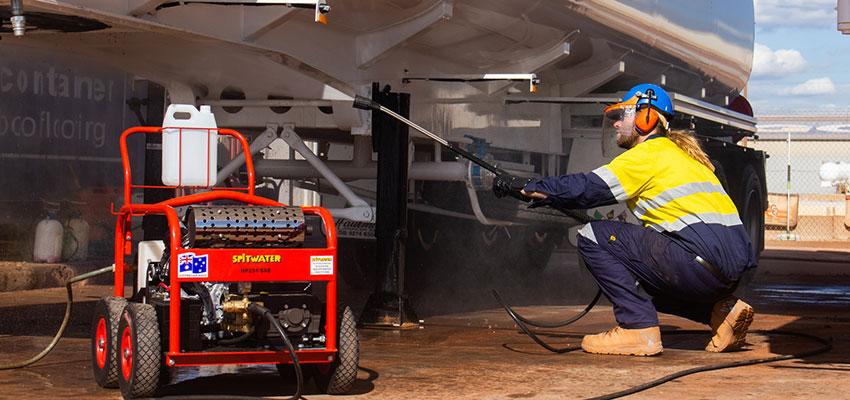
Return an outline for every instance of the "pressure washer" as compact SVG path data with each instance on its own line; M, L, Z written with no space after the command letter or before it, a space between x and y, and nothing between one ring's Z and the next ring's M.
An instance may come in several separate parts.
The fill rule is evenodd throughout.
M292 207L254 195L254 173L248 142L235 130L140 127L127 129L119 138L124 169L124 203L116 214L114 294L97 303L92 334L92 360L95 379L101 387L120 387L125 398L152 396L162 384L160 370L186 366L249 364L273 364L285 375L293 368L298 386L293 398L301 396L304 376L312 377L320 389L333 395L347 392L355 381L359 355L359 343L354 315L349 307L337 308L337 239L332 215L322 207ZM183 157L184 138L192 134L207 138L207 150L218 145L209 138L213 135L230 137L242 147L248 182L244 188L190 188L204 190L153 204L134 204L131 191L149 186L133 184L126 140L136 134L169 134L177 130L177 155ZM140 241L136 269L125 264L125 257L132 254L131 218L161 214L168 222L168 236L161 241ZM215 167L211 160L179 160L177 184L165 188L186 188L182 175L190 163ZM124 272L135 272L137 292L127 301L124 291ZM207 170L207 178L216 172Z
M71 284L98 275L113 272L113 295L97 301L91 331L91 361L95 381L103 388L120 388L124 398L149 397L166 383L168 369L189 366L264 364L276 365L282 376L295 376L296 390L293 399L301 398L304 379L311 377L320 390L333 395L349 392L356 378L359 359L359 341L354 314L349 307L337 307L337 238L332 215L322 207L292 207L254 195L254 172L248 144L244 137L234 130L213 128L135 127L122 132L120 143L124 181L123 204L116 214L114 266L75 277L66 284L68 296L65 315L61 327L48 347L30 360L0 367L4 369L19 368L36 362L53 349L67 326L73 302ZM159 135L177 133L177 184L154 187L196 192L153 204L134 204L133 190L153 187L133 183L127 141L133 135ZM241 149L245 157L246 188L189 187L184 179L196 157L186 157L184 138L199 134L206 150L218 145L212 136L229 136ZM133 242L131 219L150 215L165 216L168 228L166 238ZM132 273L135 292L125 295L125 273ZM126 262L137 244L138 263ZM201 159L203 168L214 164ZM199 175L210 176L209 169Z

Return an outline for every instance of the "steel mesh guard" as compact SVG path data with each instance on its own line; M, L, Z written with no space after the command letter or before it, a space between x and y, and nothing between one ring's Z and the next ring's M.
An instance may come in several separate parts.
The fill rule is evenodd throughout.
M305 235L305 219L301 207L236 206L196 206L189 209L187 216L187 223L190 247L216 248L225 247L298 247L303 244Z

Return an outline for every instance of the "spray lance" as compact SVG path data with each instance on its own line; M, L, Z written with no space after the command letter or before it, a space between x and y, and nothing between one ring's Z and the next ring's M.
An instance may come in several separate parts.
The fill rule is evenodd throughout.
M465 158L496 175L493 184L494 192L499 198L508 195L524 202L532 200L520 192L531 179L518 177L511 174L479 158L465 150L455 146L433 133L423 128L404 117L370 99L357 95L354 100L353 107L358 109L380 111L407 125L430 138L456 154ZM496 299L503 307L519 328L536 342L548 350L559 353L571 351L575 349L574 347L562 348L555 348L546 343L527 327L529 326L549 328L567 326L577 321L589 312L598 301L601 295L601 290L598 290L594 298L582 312L563 321L548 323L531 320L520 315L505 303L497 291L493 290L493 294ZM577 211L552 207L569 217L584 223L590 222L592 218Z
M454 153L469 160L494 174L493 189L497 197L510 196L527 203L531 199L520 192L532 179L515 176L500 168L477 157L469 152L454 145L437 135L431 132L373 100L356 94L352 107L364 110L380 111L403 123L428 137ZM572 218L585 223L591 220L587 215L571 210L556 208L560 212Z

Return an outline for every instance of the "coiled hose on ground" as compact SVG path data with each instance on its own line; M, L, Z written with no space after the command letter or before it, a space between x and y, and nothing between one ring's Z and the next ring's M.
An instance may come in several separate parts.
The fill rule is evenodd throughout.
M108 273L114 272L114 265L90 272L78 275L73 277L66 282L66 287L67 295L65 313L59 329L47 347L39 353L29 359L9 364L0 365L0 370L5 370L21 368L34 364L43 358L53 350L66 330L71 315L73 300L72 284L78 282L89 279L93 277Z
M809 357L827 352L832 349L832 340L808 334L781 330L758 330L751 333L767 335L793 336L808 339L821 344L821 347L809 351L792 354L722 363L692 368L676 372L651 381L616 392L594 397L588 400L606 400L618 398L640 392L679 378L701 372L788 360ZM536 327L555 328L570 325L585 316L599 300L601 293L600 289L593 300L579 313L563 321L554 323L547 323L530 320L519 314L505 303L497 291L493 290L492 292L497 301L505 310L520 329L540 346L552 352L561 354L580 349L574 346L559 348L554 347L546 343L535 334L527 325L531 325ZM709 330L675 330L671 331L663 331L662 335L707 334L711 334Z

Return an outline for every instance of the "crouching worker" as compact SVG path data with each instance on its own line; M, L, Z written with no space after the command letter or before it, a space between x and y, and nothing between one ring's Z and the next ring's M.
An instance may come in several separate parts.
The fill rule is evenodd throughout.
M611 301L618 326L604 333L585 336L581 344L584 351L599 354L650 356L663 352L657 311L676 315L710 325L713 335L705 346L706 351L721 352L735 349L744 344L747 330L753 319L752 307L731 295L743 272L756 266L755 255L736 208L713 172L713 166L695 138L687 133L670 130L668 120L674 115L671 100L662 88L648 83L631 88L623 102L605 108L606 127L616 129L616 143L627 150L610 163L591 172L529 180L506 175L497 177L493 187L498 197L507 195L533 201L531 205L587 209L624 201L643 226L613 221L595 221L585 225L578 231L578 248L581 256L607 298Z

